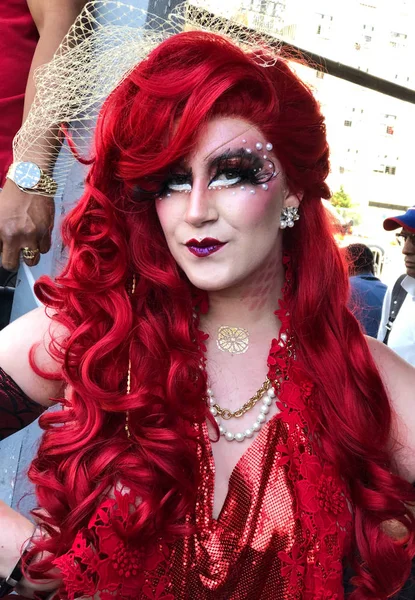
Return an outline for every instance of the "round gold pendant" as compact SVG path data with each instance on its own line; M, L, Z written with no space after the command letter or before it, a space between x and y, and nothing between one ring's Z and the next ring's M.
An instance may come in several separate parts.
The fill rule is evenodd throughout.
M247 330L242 328L236 327L222 326L218 328L217 345L220 350L224 352L228 352L232 354L241 354L247 351L249 344L249 334Z

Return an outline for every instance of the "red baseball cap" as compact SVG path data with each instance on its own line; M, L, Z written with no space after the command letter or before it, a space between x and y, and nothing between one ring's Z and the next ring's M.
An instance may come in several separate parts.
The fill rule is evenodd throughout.
M388 218L383 222L383 226L385 230L390 231L396 229L400 227L407 229L415 233L415 205L407 210L407 212L402 215L395 217Z

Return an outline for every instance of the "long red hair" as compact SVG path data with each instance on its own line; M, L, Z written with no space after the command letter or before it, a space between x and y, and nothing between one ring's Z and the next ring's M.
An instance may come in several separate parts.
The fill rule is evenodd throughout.
M57 311L55 319L70 332L64 343L55 339L50 352L62 361L64 376L72 391L65 410L44 415L41 422L45 432L29 475L36 485L39 503L50 514L48 521L62 530L40 546L52 554L32 569L45 572L54 558L70 548L77 530L85 526L101 498L119 479L128 483L142 500L131 520L129 535L147 543L155 536L185 534L184 516L193 504L198 483L198 465L189 422L206 419L205 386L192 314L194 299L189 283L168 251L152 199L166 170L190 152L202 125L215 115L239 116L253 123L273 145L292 193L303 192L301 218L292 230L284 232L284 250L290 255L293 275L291 306L292 324L302 360L319 390L318 407L321 424L321 450L348 481L354 510L355 584L353 599L385 598L396 592L409 576L415 529L407 504L415 500L411 485L392 472L388 443L391 426L391 408L382 382L356 320L347 309L348 277L320 199L331 196L325 182L329 169L329 154L323 117L314 96L281 56L274 66L263 68L256 58L220 36L200 32L187 32L172 37L155 49L110 96L102 110L95 134L95 159L87 178L85 193L63 224L63 240L70 250L68 265L54 283L45 277L35 287L40 300ZM381 522L395 517L410 531L406 545L396 543L382 531ZM129 355L132 362L132 394L125 394ZM124 433L125 413L129 409L131 438ZM131 298L129 288L134 273L138 282Z

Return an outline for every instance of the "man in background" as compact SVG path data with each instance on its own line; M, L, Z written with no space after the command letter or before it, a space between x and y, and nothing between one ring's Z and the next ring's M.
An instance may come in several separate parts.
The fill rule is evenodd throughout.
M346 249L346 253L349 266L349 270L351 290L351 296L349 306L352 311L361 324L366 334L376 338L381 318L383 302L387 288L374 274L374 257L370 248L363 244L357 243L349 245Z
M28 193L21 190L14 181L5 178L13 159L12 152L12 142L14 137L28 113L35 94L33 74L37 67L50 61L63 38L85 4L87 0L1 0L0 5L0 187L4 187L0 193L0 250L2 254L2 267L8 271L17 271L21 250L26 247L38 249L33 258L23 258L30 267L38 263L41 254L50 250L54 213L54 199L45 195Z
M378 334L378 340L382 341L408 362L415 366L415 206L407 210L405 214L385 220L383 226L388 231L402 228L396 235L397 239L401 246L405 261L406 274L399 277L392 288L388 289L384 301L381 321Z

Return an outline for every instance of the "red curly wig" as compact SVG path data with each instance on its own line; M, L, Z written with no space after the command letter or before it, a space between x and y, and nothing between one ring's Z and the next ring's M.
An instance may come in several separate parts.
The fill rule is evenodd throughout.
M192 316L195 292L169 253L151 198L168 168L191 152L202 125L214 116L239 116L253 123L272 144L292 193L303 192L302 217L294 229L284 232L284 251L290 255L293 274L291 304L292 324L302 361L319 391L318 407L321 424L321 450L348 482L354 510L355 584L352 600L389 597L405 584L414 552L414 521L407 506L415 500L412 486L392 472L388 443L391 426L391 411L388 398L357 322L348 309L348 277L320 199L331 196L325 182L329 169L329 154L323 116L310 90L280 57L274 66L264 68L250 55L220 36L200 32L186 32L167 39L121 83L105 103L96 128L94 160L82 199L64 221L63 238L70 251L68 264L55 283L44 277L35 288L40 300L57 311L55 319L70 332L64 343L54 342L50 352L62 361L64 377L72 390L64 411L43 415L41 422L45 432L29 475L36 485L39 504L48 512L51 538L38 546L52 554L31 569L36 576L49 570L53 558L64 553L72 544L76 531L85 526L103 495L120 479L127 482L142 500L132 518L129 535L145 543L156 535L185 535L184 516L194 501L198 480L198 466L190 422L206 419L205 376L199 367L200 358ZM402 522L410 533L405 544L396 544L383 530L380 523L393 518ZM133 365L132 392L126 395L126 376L129 354ZM126 410L130 411L131 439L124 434ZM132 299L127 291L133 273L138 283ZM52 526L61 528L58 536Z

